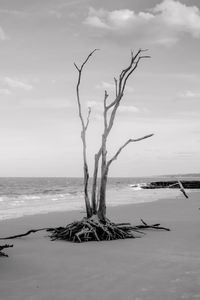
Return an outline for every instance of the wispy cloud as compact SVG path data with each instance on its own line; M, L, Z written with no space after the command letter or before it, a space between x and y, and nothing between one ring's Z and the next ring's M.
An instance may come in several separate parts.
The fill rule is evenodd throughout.
M137 38L141 40L145 40L152 43L171 45L177 42L183 34L188 34L194 38L200 38L200 11L198 7L194 6L188 6L178 1L172 0L164 0L149 11L136 13L135 11L129 9L125 9L109 11L102 9L95 9L91 7L87 17L84 21L84 23L94 29L103 32L101 33L115 39L124 37L122 38L129 40L131 38Z
M109 90L114 91L115 90L115 86L114 83L109 83L104 81L102 82L101 83L96 85L97 90L98 89Z
M0 40L4 40L8 39L8 37L2 28L1 26L0 29Z
M99 89L110 91L113 91L111 92L115 91L115 84L113 83L102 81L101 83L96 85L96 88ZM126 92L132 93L133 91L134 93L134 89L132 87L128 86L126 86Z
M200 92L196 92L189 90L182 92L178 94L178 97L183 98L190 98L188 99L195 98L200 98Z
M52 9L48 11L48 15L52 17L54 17L58 19L60 19L62 17L62 13L58 10Z
M135 106L131 106L133 105L129 106L121 105L118 110L119 110L120 113L134 113L139 112L139 109ZM99 112L103 112L103 104L99 102L93 101L88 101L87 104L88 107L90 107L95 110Z
M20 80L11 78L9 77L5 77L3 81L5 84L11 88L15 88L22 89L28 91L32 90L33 88L33 86Z
M4 88L0 88L0 94L3 95L10 95L11 93L12 92L8 89Z
M133 106L125 106L121 105L119 108L119 111L122 113L134 113L139 112L139 109L137 107Z
M27 16L27 12L20 10L4 9L0 9L0 14L8 15L17 16L24 17L22 16Z

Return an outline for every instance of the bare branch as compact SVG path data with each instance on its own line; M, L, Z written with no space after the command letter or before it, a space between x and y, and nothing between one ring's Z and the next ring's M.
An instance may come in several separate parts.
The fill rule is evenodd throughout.
M99 49L95 49L90 53L89 54L85 60L82 64L80 68L74 63L75 66L78 71L81 72L83 68L90 58L94 53L95 52L101 50Z
M117 159L118 156L121 152L129 143L136 142L146 139L153 136L155 134L151 134L135 139L130 139L123 144L118 150L114 156L108 161L107 165L108 169L109 167L113 161Z
M129 73L125 75L124 81L122 85L122 92L124 92L126 85L127 81L130 76L135 70L138 66L139 63L141 59L148 58L150 58L150 56L135 56L134 61L133 59L132 64L130 70L130 72ZM140 50L140 52L143 51L147 51L145 50ZM135 62L136 57L137 59Z
M107 110L108 110L114 106L119 100L119 98L122 98L123 94L118 94L114 101L108 105L107 106Z
M107 107L106 104L107 99L109 96L109 95L105 89L104 96L104 109L108 108Z
M98 49L94 49L87 57L83 63L82 64L80 68L78 67L76 63L74 63L74 65L78 71L79 73L78 80L76 88L77 98L79 114L80 119L82 124L82 128L85 129L86 126L83 118L82 113L81 105L80 101L79 88L81 80L82 72L83 68L88 61L95 51L100 50Z
M104 128L107 129L107 112L108 110L106 104L108 96L109 96L106 90L105 89L104 100Z
M118 82L116 78L114 78L115 86L115 94L117 98L118 90Z
M88 112L87 121L85 126L85 130L86 132L89 124L91 112L91 107L88 108Z
M92 215L92 211L88 194L88 188L89 174L87 161L86 144L86 131L89 124L89 120L91 111L91 109L89 109L86 123L85 122L82 113L82 109L80 100L80 96L79 89L81 81L82 71L85 65L93 54L93 53L98 50L96 49L90 53L82 64L80 68L74 63L75 68L78 70L78 79L76 87L76 91L78 108L79 116L81 123L82 127L81 136L83 147L83 157L84 181L84 192L86 208L87 213L87 217L89 217Z
M74 65L78 71L79 73L80 71L80 70L76 64L75 62Z
M131 53L131 60L129 65L126 69L122 70L121 74L120 75L120 81L122 81L125 75L131 68L133 64L133 63L141 52L142 52L142 49L139 49L135 55L134 57L133 52L132 50Z
M133 51L131 51L131 60L129 66L120 73L118 87L116 87L117 93L115 100L107 106L107 108L108 110L113 107L112 113L111 114L109 123L108 127L109 131L110 131L113 125L116 113L123 95L126 85L127 81L130 76L138 66L140 60L144 58L148 58L151 56L146 56L142 55L140 56L141 53L147 51L147 49L139 49L135 55L133 55ZM115 83L116 85L116 80Z

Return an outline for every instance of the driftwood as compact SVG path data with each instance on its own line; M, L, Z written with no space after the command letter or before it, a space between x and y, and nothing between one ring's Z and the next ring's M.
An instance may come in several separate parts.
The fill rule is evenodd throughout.
M98 216L93 216L88 219L84 218L84 219L78 222L74 222L62 228L56 229L52 232L51 237L52 240L56 240L58 239L76 242L96 241L111 240L123 239L132 238L139 238L144 232L139 230L152 229L160 229L164 230L169 231L169 229L164 227L160 227L160 224L156 224L150 225L142 220L142 224L137 226L133 226L129 223L114 223L107 219L103 222L99 220Z
M172 184L168 186L170 188L178 185L180 189L180 190L186 198L190 198L189 197L186 192L181 181L179 180L177 180L177 183Z
M56 229L54 228L42 228L38 229L32 229L26 232L26 233L15 235L2 238L0 238L0 240L14 239L17 238L26 236L32 233L34 233L45 230L48 231L52 231Z
M141 219L142 224L137 226L133 226L129 223L114 223L107 219L103 222L95 215L90 218L84 218L80 221L75 221L71 223L64 227L52 228L33 229L23 234L16 235L3 238L0 239L13 239L26 236L32 233L35 233L39 231L45 230L48 232L52 232L50 236L51 240L63 240L75 242L100 241L107 240L112 240L132 238L137 238L144 234L143 230L152 229L170 231L168 228L162 227L158 224L149 225L145 221Z
M186 193L184 188L180 180L178 180L178 183L180 187L180 190L186 198L190 198L189 197Z
M146 185L142 186L140 186L144 189L153 189L170 188L180 188L180 190L186 198L189 198L185 190L185 188L200 188L200 181L191 181L193 182L187 181L181 181L177 179L176 181L158 181L147 183Z
M4 250L2 249L13 247L13 245L9 245L5 244L5 245L0 246L0 256L8 257L8 255L1 251Z

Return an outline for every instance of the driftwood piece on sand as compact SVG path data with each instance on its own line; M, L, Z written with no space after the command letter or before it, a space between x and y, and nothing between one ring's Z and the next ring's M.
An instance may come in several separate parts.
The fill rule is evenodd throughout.
M26 232L26 233L15 235L2 238L0 238L0 240L14 239L17 238L26 236L32 233L34 233L45 230L48 231L52 231L56 229L54 228L42 228L38 229L32 229Z
M13 245L8 245L6 244L1 246L0 244L0 256L8 257L8 255L1 251L4 250L2 249L13 247Z

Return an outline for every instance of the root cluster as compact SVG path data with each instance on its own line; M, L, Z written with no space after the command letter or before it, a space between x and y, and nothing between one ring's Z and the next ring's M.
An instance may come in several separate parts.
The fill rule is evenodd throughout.
M4 250L2 249L13 247L13 245L6 245L8 244L0 246L0 256L3 256L8 257L8 255L1 251Z
M84 218L80 221L76 221L67 225L66 227L61 227L53 229L50 229L51 233L51 240L57 240L57 239L75 242L99 241L108 240L112 240L132 238L137 238L144 234L143 230L151 228L152 229L160 229L169 231L169 228L161 227L160 224L149 225L141 219L142 224L137 226L133 226L129 223L114 223L107 219L103 222L99 220L98 216L93 216L90 218Z

